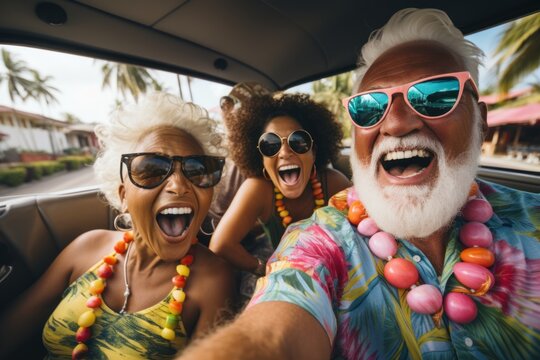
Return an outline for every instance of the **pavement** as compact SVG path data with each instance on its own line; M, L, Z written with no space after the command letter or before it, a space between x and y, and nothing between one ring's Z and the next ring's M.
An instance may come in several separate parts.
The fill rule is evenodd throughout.
M82 187L97 186L98 182L95 178L92 166L88 166L81 169L72 171L62 171L49 176L43 177L42 179L23 184L19 186L15 187L0 186L0 201L5 200L9 197L20 195L28 195L35 194L50 193Z

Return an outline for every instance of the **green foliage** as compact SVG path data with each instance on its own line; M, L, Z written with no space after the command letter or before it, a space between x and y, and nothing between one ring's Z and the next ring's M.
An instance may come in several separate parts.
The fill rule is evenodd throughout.
M159 91L164 87L155 79L153 74L147 69L143 67L133 65L109 62L104 62L101 67L102 77L103 75L102 88L113 87L114 83L118 92L125 98L128 93L134 98L135 102L137 102L140 95L147 92L150 89Z
M15 167L13 168L8 168L0 169L0 184L6 185L12 187L18 186L24 182L26 175L26 169L23 167Z
M95 159L91 156L67 156L65 157L60 158L57 160L64 164L66 169L69 171L71 171L79 169L83 166L87 165L91 165Z
M352 73L349 72L312 82L312 88L314 92L312 96L313 100L326 106L336 117L341 124L345 139L351 137L351 123L345 109L342 105L341 100L351 95L352 91Z
M525 76L534 71L540 66L540 33L540 14L537 13L510 23L502 35L495 52L498 57L496 65L499 70L501 67L498 85L499 92L506 93Z
M39 161L37 162L25 163L20 166L26 168L26 176L25 180L26 182L34 180L40 180L43 176L47 176L60 171L65 170L66 166L63 162L57 161Z

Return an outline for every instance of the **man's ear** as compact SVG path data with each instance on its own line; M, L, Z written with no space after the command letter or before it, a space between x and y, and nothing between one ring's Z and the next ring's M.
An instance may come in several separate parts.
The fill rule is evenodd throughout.
M487 106L485 102L478 102L481 117L482 127L482 139L484 139L487 133L488 129L487 119L487 115L488 111Z
M119 188L118 189L118 193L121 203L121 208L122 212L126 212L128 210L126 201L125 196L125 192L126 192L124 184L120 184Z

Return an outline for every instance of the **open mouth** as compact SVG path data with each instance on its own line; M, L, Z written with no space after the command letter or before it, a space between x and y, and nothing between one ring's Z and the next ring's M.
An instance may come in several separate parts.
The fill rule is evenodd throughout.
M187 229L188 229L193 217L193 210L189 207L171 207L162 210L158 213L156 219L159 226L163 233L171 237L177 237L182 236Z
M430 151L426 149L408 149L406 150L393 151L384 155L380 161L382 166L386 172L395 177L406 178L414 176L424 171L430 164L434 158L434 154Z
M300 174L301 170L299 166L297 165L284 165L286 166L281 166L278 170L279 175L285 184L290 185L294 184L298 181Z

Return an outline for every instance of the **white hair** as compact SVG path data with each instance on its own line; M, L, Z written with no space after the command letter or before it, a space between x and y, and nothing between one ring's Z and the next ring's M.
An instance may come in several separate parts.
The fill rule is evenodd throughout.
M476 84L478 84L478 68L484 56L484 52L471 42L465 39L461 31L456 28L446 13L436 9L423 9L409 8L397 11L382 28L373 32L368 41L362 48L358 63L358 67L354 75L354 92L358 88L366 72L376 59L389 49L407 42L422 40L431 40L439 43L459 56L464 63L466 70L469 71Z
M215 120L211 119L205 109L192 103L186 102L175 96L163 93L153 93L144 98L137 104L117 109L113 114L109 122L97 125L94 130L99 141L101 149L94 164L94 170L102 191L110 205L121 211L121 201L119 197L118 190L121 183L119 172L121 154L133 152L140 140L146 135L156 129L164 127L171 127L179 129L192 136L201 146L205 154L209 155L226 156L226 151L223 145L223 136L216 131L217 124Z

